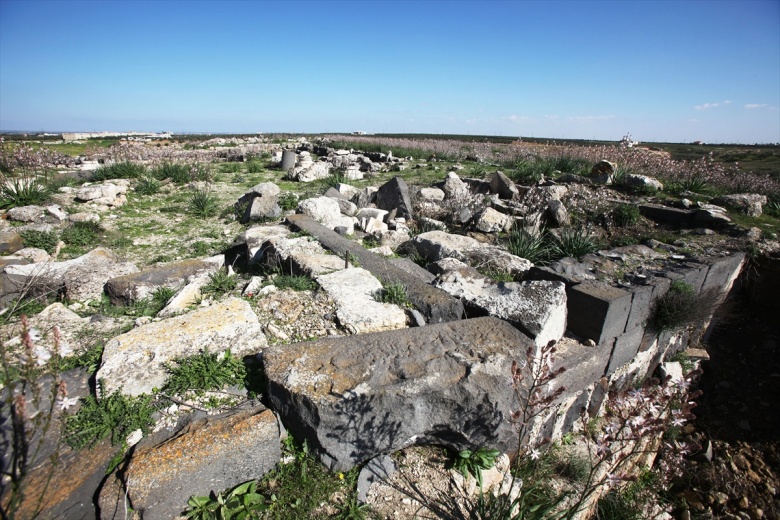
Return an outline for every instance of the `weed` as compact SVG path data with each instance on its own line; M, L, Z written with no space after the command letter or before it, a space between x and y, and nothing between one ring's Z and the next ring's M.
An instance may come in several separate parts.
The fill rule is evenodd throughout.
M167 179L168 179L177 184L182 184L190 181L190 169L187 165L180 163L164 162L153 169L151 173L154 178L161 181Z
M567 495L561 494L557 496L546 487L533 483L523 484L523 489L519 496L513 500L509 495L503 494L495 496L491 493L480 493L475 504L470 508L471 518L478 520L558 520L564 518L566 511L556 512Z
M192 244L192 251L194 255L200 257L208 255L211 251L211 246L207 242L201 241L197 241Z
M621 204L612 209L612 217L616 226L623 227L635 225L638 222L641 215L638 206L631 204Z
M380 246L380 241L374 235L368 235L362 239L362 244L364 248L368 249L375 248Z
M780 199L776 198L770 198L767 204L764 208L764 210L767 214L776 218L780 218Z
M219 165L219 171L223 173L238 173L242 171L242 166L240 163L232 162L226 162L228 163L223 163Z
M346 179L344 172L338 170L334 170L329 176L325 178L321 181L324 186L329 188L331 187L335 188L338 184L343 183Z
M483 485L482 470L492 468L495 462L495 458L501 453L498 450L481 447L474 451L470 450L463 450L459 452L452 462L452 468L459 472L466 478L470 475L474 476L481 490Z
M75 222L70 226L64 229L61 234L61 238L67 245L74 246L94 246L98 240L99 235L103 231L98 222L87 221L82 222Z
M102 181L114 179L129 179L142 177L146 173L146 169L143 165L129 161L124 161L120 162L115 162L111 164L102 166L97 169L92 173L91 181Z
M298 197L295 193L289 192L285 192L280 195L279 199L278 204L283 211L288 211L297 209L298 203Z
M264 167L262 162L253 160L254 161L249 161L247 164L247 172L252 174L257 173L261 173L264 171Z
M25 247L29 247L42 249L51 254L54 252L59 241L59 236L54 232L49 232L30 229L21 232L20 234Z
M196 190L189 201L192 213L196 216L202 218L208 218L217 215L218 211L218 198L208 190Z
M681 366L684 375L690 372L695 369L695 364L691 360L684 352L679 352L670 359L671 362L678 362Z
M133 245L133 240L126 236L117 236L109 242L110 247L115 248L124 249L122 248L127 248Z
M592 237L583 229L576 229L571 228L561 231L560 236L555 239L551 249L553 258L558 259L568 257L578 258L597 251L600 247L597 241Z
M257 482L253 480L239 485L226 492L214 493L208 496L192 496L188 501L188 507L185 513L185 518L197 520L206 520L229 519L243 520L249 518L256 518L256 514L268 509L265 497L256 490Z
M206 349L197 355L184 358L178 358L174 360L175 364L166 364L165 368L169 375L163 390L175 394L181 395L189 391L194 391L198 396L209 390L220 390L227 386L243 384L246 374L245 366L241 360L232 356L231 352L228 348L224 353L209 353Z
M145 435L154 423L152 415L155 410L153 398L145 394L135 397L125 396L120 390L100 399L90 395L82 399L82 405L77 413L66 418L65 423L65 441L75 450L93 446L110 434L112 445L116 445L124 441L129 434L140 428ZM103 394L103 385L101 380L98 384Z
M305 276L299 275L278 275L271 280L278 289L291 289L297 291L315 290L317 286L316 282Z
M511 254L524 258L535 264L543 263L547 261L550 255L550 250L546 233L536 233L530 230L521 228L513 228L508 237L506 246Z
M236 282L237 280L235 275L229 275L225 270L219 270L209 275L209 283L203 287L202 292L213 294L218 297L223 295L235 289Z
M659 330L670 330L678 328L688 324L698 313L695 307L697 298L693 287L689 284L675 279L671 284L668 292L657 300L655 306L653 314L653 324Z
M400 283L387 283L382 289L378 291L376 298L379 302L397 305L403 307L409 307L411 306L405 284Z
M4 175L0 177L0 209L4 209L23 206L40 204L48 198L48 193L45 187L34 177L30 177L6 178Z
M158 180L153 177L142 177L137 183L135 189L136 193L143 195L153 195L159 192L160 188L160 184Z

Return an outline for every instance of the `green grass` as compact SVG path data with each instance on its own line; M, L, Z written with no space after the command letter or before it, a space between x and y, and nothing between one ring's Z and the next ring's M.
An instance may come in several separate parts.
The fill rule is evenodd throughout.
M200 218L207 218L215 216L219 213L219 201L217 197L208 190L197 190L190 199L189 203L191 207L191 212L196 216Z
M382 289L378 291L376 298L379 302L397 305L403 307L411 307L407 291L406 286L401 283L387 283Z
M242 171L242 164L235 162L228 162L226 163L221 163L219 166L219 172L224 173L238 173Z
M635 225L639 220L641 216L638 206L631 204L621 204L612 209L612 215L613 221L617 227L625 227Z
M0 178L0 209L5 209L30 205L38 205L43 203L49 199L49 192L44 185L37 179L33 177L26 177L4 178L4 176Z
M97 181L102 181L114 179L130 179L142 177L146 173L146 169L143 165L129 161L122 161L102 166L93 172L90 180Z
M165 162L151 170L151 175L156 179L161 181L167 179L169 179L176 184L183 184L189 182L191 179L189 166L182 163Z
M212 294L218 297L223 295L235 289L237 278L235 275L228 275L226 271L220 270L209 275L209 283L203 287L202 292L206 294Z
M568 228L561 231L560 236L554 239L551 249L551 258L555 260L567 257L579 258L588 254L596 252L600 248L600 244L583 229Z
M690 323L697 314L695 307L697 300L697 296L692 285L682 281L674 280L671 284L668 292L657 300L654 307L653 318L653 324L659 330L670 330L679 328Z
M121 444L130 433L140 428L144 434L148 433L154 422L152 415L155 410L153 398L146 394L135 397L129 397L122 394L120 390L100 399L90 395L81 400L82 404L77 413L66 417L65 422L65 440L69 446L75 450L93 446L109 435L112 445ZM102 394L103 384L99 382Z
M306 276L298 275L278 275L273 278L272 283L279 289L291 289L297 291L315 290L317 287L317 283L313 280Z
M61 232L61 238L67 245L74 246L89 246L96 245L103 231L99 223L88 221L83 222L75 222Z
M299 200L298 196L294 193L288 191L281 194L279 198L278 204L283 211L287 211L294 210L297 208Z
M166 364L165 368L168 374L168 379L162 390L178 395L182 395L188 392L193 392L197 395L202 395L205 391L214 390L221 390L227 386L243 385L246 375L246 369L241 359L232 356L229 348L223 353L211 353L204 351L197 355L175 359L174 363Z
M549 259L550 253L549 240L545 232L535 233L530 230L516 227L512 229L507 238L505 244L508 251L512 254L526 259L535 264L543 264Z
M43 249L50 254L54 252L59 241L59 237L56 232L50 231L51 232L30 229L29 230L25 230L20 233L24 246L27 247Z
M152 177L142 177L137 183L135 187L135 192L141 195L153 195L158 193L160 189L160 182L156 178Z

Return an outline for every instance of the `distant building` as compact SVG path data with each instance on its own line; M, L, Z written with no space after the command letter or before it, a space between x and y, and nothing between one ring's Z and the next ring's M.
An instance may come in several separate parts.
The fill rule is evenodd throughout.
M64 141L76 141L90 139L121 138L126 137L130 139L137 140L164 139L169 139L172 137L170 133L138 132L90 132L68 133L63 133L62 136Z
M692 144L697 145L702 145L706 144L705 142L700 140L696 140L695 142L694 140Z

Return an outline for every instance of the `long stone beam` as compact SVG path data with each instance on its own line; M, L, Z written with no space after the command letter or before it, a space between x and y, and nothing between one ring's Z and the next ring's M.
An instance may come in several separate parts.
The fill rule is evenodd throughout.
M298 214L287 217L288 222L293 226L312 235L326 248L343 257L348 252L356 258L361 267L369 271L385 284L392 283L402 283L406 288L409 299L413 306L424 315L428 323L438 323L459 320L464 316L464 309L461 301L440 290L429 285L414 275L407 272L394 265L386 259L367 250L360 245L343 237L320 224L306 215Z

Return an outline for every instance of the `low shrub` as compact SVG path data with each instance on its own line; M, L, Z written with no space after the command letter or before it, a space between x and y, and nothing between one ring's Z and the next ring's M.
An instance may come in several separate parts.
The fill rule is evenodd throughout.
M30 229L29 230L25 230L20 233L23 243L25 247L37 248L45 250L47 253L52 254L55 250L59 240L57 233Z
M698 314L696 307L697 301L697 296L692 285L682 281L674 280L671 284L668 292L657 300L654 307L653 318L653 324L657 330L671 330L676 329L691 323Z
M288 211L295 210L297 207L299 202L298 197L295 193L289 192L284 192L279 196L278 204L283 211Z
M229 275L225 270L219 270L209 275L209 283L201 289L204 293L208 293L220 296L225 294L235 289L237 279L235 275Z
M621 204L612 209L612 218L616 226L623 227L635 225L639 220L641 216L638 206L631 204Z

